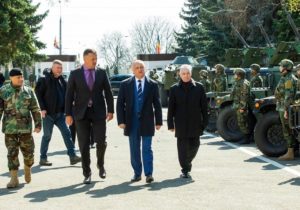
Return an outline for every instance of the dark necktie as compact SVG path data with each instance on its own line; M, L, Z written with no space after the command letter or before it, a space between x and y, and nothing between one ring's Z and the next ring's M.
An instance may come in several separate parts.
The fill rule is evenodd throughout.
M88 73L87 80L87 84L90 90L94 89L93 88L94 82L93 74L93 70L89 70L87 71Z
M138 94L138 100L141 100L142 98L142 86L141 82L143 81L139 80L138 81L138 92L137 90Z

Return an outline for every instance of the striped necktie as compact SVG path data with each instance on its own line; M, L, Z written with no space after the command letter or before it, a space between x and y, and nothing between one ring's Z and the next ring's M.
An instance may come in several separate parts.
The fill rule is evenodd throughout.
M139 80L138 81L138 89L137 94L138 92L138 98L139 100L142 99L142 86L141 82L143 81Z

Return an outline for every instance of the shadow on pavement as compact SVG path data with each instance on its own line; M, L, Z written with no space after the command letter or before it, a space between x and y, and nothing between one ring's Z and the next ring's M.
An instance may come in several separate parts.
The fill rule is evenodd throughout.
M300 186L300 177L296 177L298 178L293 178L283 182L282 182L277 185L291 184L291 185Z
M78 166L72 165L60 167L44 166L36 165L38 166L33 166L32 169L32 174L39 173L45 171L52 170L56 170L68 168L81 168L81 167L79 164ZM18 175L19 177L23 175L24 175L24 170L22 169L20 169L18 173ZM7 172L0 175L1 176L5 176L9 177L10 176L9 172Z
M189 184L193 183L194 181L193 179L176 178L172 179L164 180L160 182L155 182L150 185L151 184L144 185L147 186L150 188L149 191L156 191L167 188L173 188L178 187Z
M22 183L16 188L9 188L11 189L4 188L0 188L0 196L3 196L11 194L18 193L16 192L25 186L25 185L26 184Z
M123 183L109 186L102 189L93 190L86 193L87 194L91 195L92 198L98 198L105 197L111 195L124 194L139 190L144 189L144 186L133 186L129 184L133 184L130 182L125 182Z
M29 198L30 200L30 202L42 202L46 201L51 198L62 197L82 193L87 191L92 188L93 188L96 183L97 182L93 182L90 184L77 184L65 187L55 189L43 190L30 193L24 196L24 198Z
M219 146L219 148L217 149L222 150L231 150L236 149L232 147L225 144L224 143L223 141L216 141L214 142L210 142L202 144L204 145L215 146Z

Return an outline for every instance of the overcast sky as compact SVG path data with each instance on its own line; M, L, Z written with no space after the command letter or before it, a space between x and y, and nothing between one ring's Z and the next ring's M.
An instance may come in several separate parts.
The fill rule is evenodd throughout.
M68 2L62 1L62 10L63 28L62 32L63 54L81 54L83 49L87 47L91 47L96 48L96 44L97 40L100 40L103 34L109 32L118 31L122 32L126 37L130 31L134 22L150 16L158 16L166 18L179 27L182 21L179 17L179 13L183 5L185 0L101 0L68 0ZM47 49L43 51L43 53L50 54L58 54L58 51L53 46L55 36L59 40L59 16L60 12L58 0L52 0L55 5L51 5L45 0L33 0L33 3L41 2L40 12L49 9L49 14L43 22L43 27L39 34L40 40L47 44ZM127 37L128 41L130 41L130 37Z

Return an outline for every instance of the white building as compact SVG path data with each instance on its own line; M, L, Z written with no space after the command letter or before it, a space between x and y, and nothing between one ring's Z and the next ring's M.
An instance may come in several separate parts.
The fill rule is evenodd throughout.
M152 70L154 69L159 70L163 70L166 66L172 62L177 55L178 54L138 54L136 58L144 61L146 70Z

